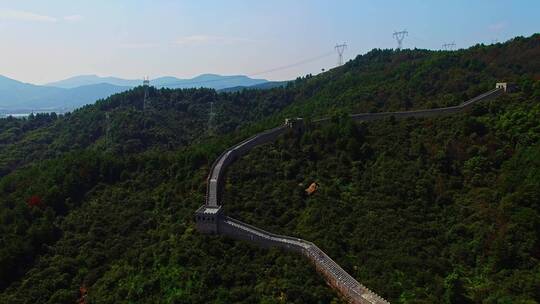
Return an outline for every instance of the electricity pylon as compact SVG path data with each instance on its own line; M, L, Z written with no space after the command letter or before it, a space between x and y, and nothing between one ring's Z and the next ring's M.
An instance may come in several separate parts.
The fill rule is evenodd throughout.
M211 136L215 135L215 117L216 115L214 111L214 102L211 102L210 105L210 109L208 123L208 135Z
M111 139L110 128L111 130L110 123L110 113L108 112L107 111L105 115L106 117L106 125L105 144L105 150L109 149L111 144L112 144Z
M398 50L402 49L404 37L408 35L408 31L404 30L402 31L394 31L393 36L396 40L398 44L397 49Z
M345 43L341 43L343 44L337 44L335 47L336 50L338 54L338 66L344 65L343 64L343 55L344 51L347 47L347 44Z
M148 90L150 82L148 76L145 76L143 80L144 95L143 104L143 113L146 109L146 103L149 95Z
M450 49L450 51L454 49L455 45L456 45L455 42L451 42L453 43L446 43L442 45L443 50L449 51Z

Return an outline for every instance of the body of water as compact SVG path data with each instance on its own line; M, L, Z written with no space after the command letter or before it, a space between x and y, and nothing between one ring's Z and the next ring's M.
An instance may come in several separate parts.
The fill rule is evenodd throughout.
M6 118L10 116L14 118L24 118L28 117L28 116L33 113L0 113L0 118ZM45 111L41 112L33 112L34 115L40 113L50 113L54 112L59 115L63 114L64 113L53 111L51 112Z

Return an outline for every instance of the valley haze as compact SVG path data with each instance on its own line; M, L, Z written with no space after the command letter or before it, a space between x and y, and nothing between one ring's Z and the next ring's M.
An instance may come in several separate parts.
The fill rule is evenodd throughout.
M102 77L95 75L81 75L42 85L37 85L18 81L0 75L0 114L8 115L35 112L55 112L62 113L67 112L117 93L123 92L138 86L142 85L142 79L125 79L114 77ZM234 75L226 76L214 74L202 74L193 78L187 79L182 79L170 76L161 77L150 80L150 85L160 88L169 88L173 89L184 88L194 88L203 87L218 90L237 90L245 88L268 88L284 84L284 82L271 82L265 79L257 79L242 75Z

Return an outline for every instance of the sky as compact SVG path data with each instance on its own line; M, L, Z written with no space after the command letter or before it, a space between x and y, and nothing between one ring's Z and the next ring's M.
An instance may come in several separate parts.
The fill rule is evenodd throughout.
M464 48L479 43L489 44L496 40L502 42L516 36L527 36L540 31L540 0L500 0L410 0L406 1L390 0L190 0L18 0L0 0L0 75L31 83L42 84L81 74L93 74L133 79L152 78L166 75L187 78L206 73L229 75L241 74L273 80L285 80L335 67L337 62L335 44L346 42L348 46L343 55L346 61L375 48L396 48L393 31L406 30L410 33L404 40L404 48L417 48L440 49L442 44L455 42L457 48Z

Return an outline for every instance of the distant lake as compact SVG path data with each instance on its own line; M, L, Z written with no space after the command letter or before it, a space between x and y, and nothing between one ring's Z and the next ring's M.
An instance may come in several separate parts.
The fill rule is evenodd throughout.
M11 116L15 118L22 118L27 117L31 114L29 113L8 113L10 114L1 113L0 116L0 118L6 118L10 116Z
M6 118L10 116L11 116L14 118L24 118L28 117L31 113L0 113L0 118ZM51 112L45 111L41 112L33 112L34 115L41 113L50 113L54 112L60 115L64 113L53 111Z

